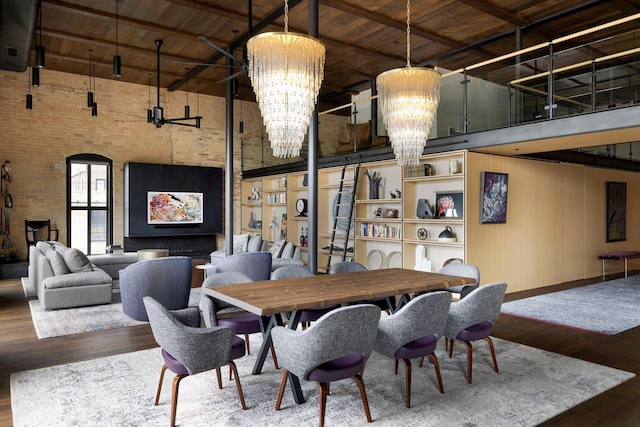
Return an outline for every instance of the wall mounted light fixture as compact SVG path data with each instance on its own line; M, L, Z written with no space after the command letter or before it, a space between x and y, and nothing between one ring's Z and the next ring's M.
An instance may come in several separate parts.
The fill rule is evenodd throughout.
M92 71L92 49L88 49L89 53L89 90L87 93L87 106L88 108L92 108L94 99L94 94L92 90L92 77L91 79Z

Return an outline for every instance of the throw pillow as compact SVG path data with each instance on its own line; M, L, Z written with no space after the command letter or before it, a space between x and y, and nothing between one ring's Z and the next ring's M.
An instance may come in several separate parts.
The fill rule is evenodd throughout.
M66 248L62 254L64 261L70 272L87 272L94 271L90 261L84 253L74 248Z
M54 275L60 275L69 274L70 272L61 254L50 247L44 249L44 253L48 260L51 266Z
M257 235L255 236L251 236L248 241L247 248L247 252L259 252L261 248L262 244L262 239L261 235Z
M295 246L292 242L287 241L285 245L283 247L281 253L279 257L282 258L293 258L294 252L296 247Z
M233 253L237 253L246 252L247 250L247 246L249 238L249 234L247 233L248 234L234 235L233 236Z
M280 258L282 251L284 247L287 242L286 240L276 240L272 245L270 249L270 252L272 256L272 258Z

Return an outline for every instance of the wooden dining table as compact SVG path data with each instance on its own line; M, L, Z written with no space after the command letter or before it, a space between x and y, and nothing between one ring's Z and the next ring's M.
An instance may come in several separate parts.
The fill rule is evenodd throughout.
M263 340L252 374L260 374L271 344L271 329L276 326L284 326L283 313L288 315L288 327L295 329L298 325L302 310L332 305L353 303L367 300L399 296L395 309L399 308L410 300L410 296L416 293L466 284L474 283L476 279L400 268L393 268L336 274L325 274L307 277L261 281L203 288L205 294L260 316ZM290 378L295 400L299 404L304 402L299 380L292 374Z

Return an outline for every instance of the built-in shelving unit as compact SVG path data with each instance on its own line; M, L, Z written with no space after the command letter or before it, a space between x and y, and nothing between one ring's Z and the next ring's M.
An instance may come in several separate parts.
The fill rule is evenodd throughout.
M412 268L416 266L416 248L423 245L426 258L431 260L431 271L436 271L450 258L466 259L465 237L466 187L465 173L466 159L465 150L445 153L423 156L418 167L400 168L395 160L362 163L359 171L358 184L355 194L353 229L348 239L347 260L353 259L371 269L397 267ZM306 249L301 243L301 236L308 235L308 217L301 214L295 207L299 199L307 200L309 194L304 171L244 180L242 186L242 213L243 229L248 232L263 231L263 237L270 242L280 237L283 218L286 214L287 239L300 246L305 260L307 256ZM343 167L332 167L318 170L318 271L326 271L335 205ZM425 199L435 216L419 218L416 212L419 199ZM262 230L246 229L251 212L262 220ZM454 206L445 208L439 212L436 204L439 197L453 197ZM349 165L346 171L345 186L353 185L356 165ZM442 240L437 237L448 226L455 235L455 240ZM250 200L253 188L261 188L261 201ZM372 190L370 177L381 178L377 194ZM345 233L338 233L335 242L343 246ZM332 263L341 260L334 250ZM269 227L274 218L277 226Z

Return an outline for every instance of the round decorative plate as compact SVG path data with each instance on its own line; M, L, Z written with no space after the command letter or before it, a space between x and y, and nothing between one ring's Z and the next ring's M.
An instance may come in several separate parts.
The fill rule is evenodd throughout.
M419 228L417 231L417 236L420 240L424 240L427 239L428 235L428 231L424 228Z
M387 264L388 268L402 268L402 256L401 252L397 251L391 251L387 257Z
M380 250L372 250L368 252L367 258L366 265L369 270L374 270L383 269L385 262L385 254Z
M338 218L336 224L336 228L339 230L347 231L349 224L348 218L349 214L349 208L351 204L353 195L352 193L353 189L348 187L344 187L342 195L341 206L339 206L338 214ZM335 219L336 208L338 203L339 193L337 193L333 199L332 210L332 218ZM350 231L354 230L355 215L352 214Z

